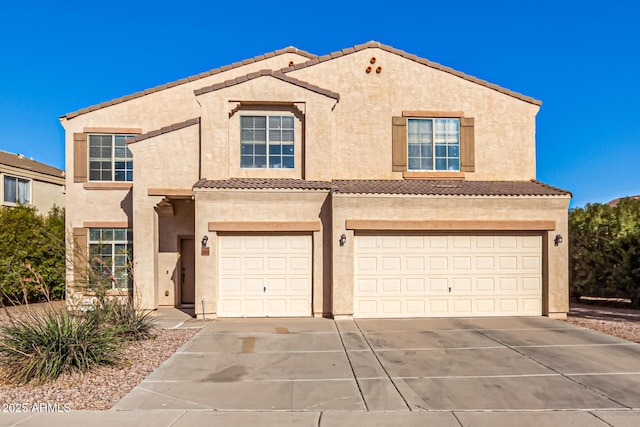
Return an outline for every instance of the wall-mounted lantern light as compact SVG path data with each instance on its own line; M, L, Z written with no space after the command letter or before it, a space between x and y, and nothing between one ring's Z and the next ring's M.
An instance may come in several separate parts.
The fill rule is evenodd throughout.
M562 243L563 239L562 235L558 234L557 234L554 239L554 246L558 246Z
M340 237L339 242L340 246L344 246L346 242L346 235L344 234L343 233Z
M206 235L204 235L201 242L203 248L207 246L208 238L208 236Z

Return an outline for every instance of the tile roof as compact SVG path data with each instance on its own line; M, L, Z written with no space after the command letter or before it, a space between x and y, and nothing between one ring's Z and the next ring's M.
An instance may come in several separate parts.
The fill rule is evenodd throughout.
M193 188L212 189L291 189L330 190L337 193L350 194L390 194L423 195L468 196L571 196L570 192L534 180L530 181L457 181L435 180L335 180L330 182L326 181L310 181L299 179L267 179L245 178L234 178L226 180L199 180Z
M141 141L150 138L163 134L171 132L191 126L195 125L200 123L200 117L181 122L155 130L126 139L126 143L129 144Z
M197 80L226 71L280 55L288 53L295 53L310 59L316 58L318 56L291 46L286 48L277 50L227 65L171 82L115 99L65 114L61 118L71 119L80 115L137 98L173 87Z
M529 181L458 181L436 180L337 180L333 182L337 193L383 194L432 195L462 196L571 196L570 192L533 180Z
M3 151L0 151L0 164L21 169L61 178L65 177L65 171L43 163L34 160L26 157L20 154L16 154Z
M311 59L305 62L286 67L280 70L285 74L289 72L301 69L366 49L373 48L378 48L385 51L396 54L402 57L430 67L456 76L513 97L539 106L542 102L531 97L515 92L464 73L406 52L375 41L371 41L366 43L347 48L325 55Z
M329 190L333 189L331 181L310 181L301 179L247 178L233 178L226 180L208 180L202 179L197 182L193 188L221 189L292 189L315 190Z
M317 86L289 76L285 76L282 72L264 69L257 72L247 74L247 75L232 79L209 86L194 90L196 96L239 84L243 83L250 80L264 76L270 76L289 83L326 96L338 100L341 96L337 93Z

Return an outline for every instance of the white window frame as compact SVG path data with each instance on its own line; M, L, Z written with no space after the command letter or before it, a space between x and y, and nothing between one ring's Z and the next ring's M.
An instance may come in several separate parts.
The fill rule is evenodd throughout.
M9 174L2 174L2 204L9 206L28 205L32 205L32 198L33 190L32 186L33 180L31 179ZM6 201L5 182L7 178L12 178L16 180L16 188L15 192L16 196L16 201ZM19 187L19 181L28 182L28 199L25 204L20 202Z
M276 169L291 170L295 169L295 130L295 124L296 120L295 116L288 114L246 114L240 116L240 169L254 169L261 170L268 169L272 170ZM265 118L265 166L243 166L243 155L248 157L248 153L243 153L243 144L245 144L243 137L243 130L250 130L243 127L243 118ZM271 128L270 123L270 118L280 118L281 123L283 118L291 119L291 127L285 128L281 126L277 128ZM282 135L284 131L290 131L292 136L290 141L283 141L281 137L279 141L271 140L271 132L278 132ZM271 146L280 146L280 153L271 153ZM278 156L282 162L277 166L270 160ZM284 166L284 158L293 160L292 166ZM252 155L255 159L255 146L263 144L257 144L254 138L253 142L246 142L247 145L253 144L254 148L254 152ZM283 146L290 147L291 153L283 153ZM251 130L256 131L254 126Z
M133 259L133 237L131 228L124 228L98 227L96 228L89 228L87 241L90 260L91 265L95 262L95 258L100 258L105 264L108 271L104 272L111 278L111 290L127 290L131 291L133 287L133 280L130 267ZM116 257L126 257L126 262L122 265L116 265ZM127 248L125 253L117 253L116 246L124 246ZM124 232L126 239L120 239L115 238L116 232ZM110 255L107 255L102 249L108 246ZM103 238L104 235L109 233L113 236L111 239ZM109 263L105 262L104 257L108 256L112 259ZM125 279L123 285L122 280L118 280L118 275ZM123 276L118 274L124 271L126 274ZM99 255L93 251L98 250ZM101 237L96 239L96 234Z
M460 151L461 127L460 118L454 117L441 118L439 117L411 117L407 119L407 170L419 172L460 172ZM412 142L411 127L411 123L427 122L431 122L431 142ZM431 156L424 156L422 152L417 156L412 154L412 144L420 146L419 150L422 150L423 145L431 144ZM439 122L444 122L445 127L450 123L456 123L456 127L455 132L445 128L443 135L439 135L435 125ZM430 158L432 166L424 168L423 162ZM420 167L411 167L416 159L420 163ZM445 161L445 167L438 168L439 161ZM444 146L445 154L439 153L437 149ZM450 152L455 153L457 150L457 155L451 155ZM451 141L454 136L456 141Z
M130 157L116 157L116 137L121 137L125 139L136 135L124 134L115 134L93 133L87 135L87 175L88 181L95 182L133 182L133 157L125 142L124 148L125 148ZM103 137L107 136L111 138L111 151L109 159L110 163L110 167L109 171L111 175L111 179L92 179L92 170L91 165L92 159L102 159L93 161L102 161L108 159L105 157L92 157L91 152L91 142L92 137ZM116 180L116 162L120 161L125 162L125 170L124 168L125 179L121 180ZM126 167L126 162L131 162L130 179L127 179L127 175L130 171ZM100 173L102 174L107 169L100 169ZM97 169L93 169L94 172Z

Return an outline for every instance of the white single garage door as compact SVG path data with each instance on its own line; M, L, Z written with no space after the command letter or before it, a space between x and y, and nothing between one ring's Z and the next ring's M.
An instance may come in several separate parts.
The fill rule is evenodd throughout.
M354 317L428 317L463 316L509 316L542 315L542 247L541 236L487 235L355 235Z
M312 240L310 235L220 235L219 240L219 286L218 313L219 317L282 317L311 315Z

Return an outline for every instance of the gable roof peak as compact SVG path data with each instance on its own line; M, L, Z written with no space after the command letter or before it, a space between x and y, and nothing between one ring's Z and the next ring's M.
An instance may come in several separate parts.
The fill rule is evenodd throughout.
M308 60L309 61L280 69L285 74L290 72L318 64L370 48L377 48L402 57L406 59L426 66L458 77L515 98L535 105L539 106L543 103L536 99L514 91L505 88L454 69L429 60L382 43L375 41L370 41L365 43L346 48Z
M284 54L289 53L294 53L309 59L310 61L318 56L293 46L289 46L284 48L266 53L247 59L213 69L175 81L164 84L128 95L88 107L62 115L60 119L65 119L70 120L80 115L124 102L180 85L211 76L219 73Z

